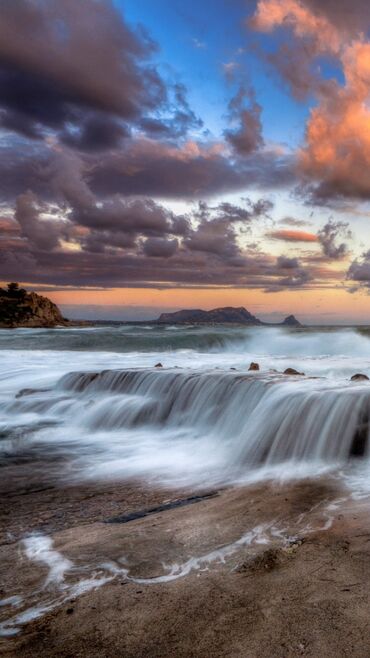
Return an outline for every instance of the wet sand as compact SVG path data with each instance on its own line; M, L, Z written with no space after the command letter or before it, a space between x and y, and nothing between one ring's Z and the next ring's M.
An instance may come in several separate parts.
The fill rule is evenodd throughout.
M2 605L0 621L8 620L40 602L51 608L32 623L4 626L9 629L20 628L17 635L0 638L0 652L4 656L77 658L202 657L284 658L305 655L313 658L370 657L369 617L370 609L370 501L352 501L333 478L280 485L269 483L219 490L215 496L189 504L155 512L125 523L106 523L112 518L148 509L194 495L189 489L176 491L146 486L142 483L93 485L56 486L52 466L41 462L30 477L29 464L14 464L2 469L1 494L1 599L18 595L24 598L18 606ZM31 530L51 538L58 559L67 559L72 566L65 571L63 580L46 583L51 567L27 556L22 540ZM94 577L96 586L81 594L82 579L90 585Z

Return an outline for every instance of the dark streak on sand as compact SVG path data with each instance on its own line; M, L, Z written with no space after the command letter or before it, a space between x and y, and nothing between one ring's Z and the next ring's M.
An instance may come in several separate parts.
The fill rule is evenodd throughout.
M164 503L164 504L144 510L140 510L136 512L120 515L113 517L105 521L105 523L128 523L128 522L143 518L150 515L197 503L202 502L203 500L211 498L218 495L218 492L211 492L200 495L196 495Z

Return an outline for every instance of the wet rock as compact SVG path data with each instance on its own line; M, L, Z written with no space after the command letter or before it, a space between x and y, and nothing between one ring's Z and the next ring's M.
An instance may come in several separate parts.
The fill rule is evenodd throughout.
M156 366L153 367L158 368L162 368L163 366L160 362L154 365Z
M369 380L369 377L366 375L362 373L357 373L351 377L351 381L362 381Z
M298 549L302 546L304 539L297 537L290 539L283 547L271 547L262 552L249 558L237 567L235 571L239 573L265 571L271 571L280 567L288 560L295 556Z
M40 389L28 388L24 388L19 391L16 395L16 399L26 396L32 395L34 394L47 392L51 389Z
M352 441L349 453L349 456L357 458L360 457L364 457L367 452L368 441L369 433L369 419L368 414L364 413L357 427L354 435Z
M297 371L296 369L292 368L287 368L284 372L283 374L286 375L295 375L304 376L305 374L305 373Z
M251 362L249 367L248 370L251 371L256 371L260 370L260 368L259 364L255 362Z

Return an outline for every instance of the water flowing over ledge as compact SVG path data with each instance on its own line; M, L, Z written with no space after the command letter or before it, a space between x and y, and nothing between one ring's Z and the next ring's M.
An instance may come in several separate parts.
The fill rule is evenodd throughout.
M69 478L155 478L167 483L197 485L226 483L258 474L262 476L271 469L286 475L312 474L326 468L338 468L353 460L369 465L369 437L370 387L368 383L358 384L335 382L322 378L285 377L275 373L264 374L216 370L160 369L153 368L67 373L49 390L26 391L1 408L8 420L8 430L11 437L12 421L28 423L29 430L21 440L10 439L2 443L8 456L25 446L35 451L62 452L69 462Z

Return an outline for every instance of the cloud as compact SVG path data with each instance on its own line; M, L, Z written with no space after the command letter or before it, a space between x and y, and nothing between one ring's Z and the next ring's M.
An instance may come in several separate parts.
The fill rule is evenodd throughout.
M259 149L263 144L261 116L262 108L257 102L252 90L246 90L242 85L236 94L229 103L229 116L231 121L237 124L236 128L229 129L224 131L224 135L227 140L239 155L244 156L249 154Z
M15 119L20 129L23 118L26 133L38 135L46 128L62 128L71 123L79 124L82 111L105 113L127 120L133 120L144 112L158 108L166 99L166 86L149 61L156 47L144 32L130 28L110 0L98 2L65 0L50 0L46 3L31 3L24 0L13 2L2 0L4 7L0 29L0 97L3 110L3 120L7 126Z
M368 127L370 122L370 43L363 31L369 20L368 2L354 3L353 11L348 0L321 2L317 0L260 0L250 24L254 29L264 32L270 32L280 27L290 30L292 40L270 56L280 71L298 96L311 91L317 96L318 105L312 109L307 123L305 143L299 153L299 173L305 183L300 190L312 201L324 203L344 197L370 199L370 135ZM331 59L341 70L343 82L323 78L317 65L323 57Z
M369 294L370 290L370 249L369 251L364 252L361 257L355 260L351 263L346 275L346 279L353 282L353 286L347 290L352 293L364 288Z
M318 232L317 237L322 247L324 255L328 258L334 260L339 260L345 258L348 254L348 245L344 242L337 244L337 238L344 235L347 239L351 239L352 235L348 228L350 224L343 222L330 220Z
M302 220L292 217L285 217L278 221L279 224L292 226L299 227L307 226L308 222L306 220Z
M161 238L157 238L148 238L143 244L143 253L148 256L153 257L157 257L168 258L174 255L178 248L178 240L174 239L170 240Z
M317 242L320 240L316 234L304 231L299 230L285 229L278 229L280 230L273 231L266 234L266 236L273 239L286 241L289 242Z
M59 222L50 221L48 222L40 220L40 215L42 211L42 207L39 200L35 194L29 191L17 197L15 216L21 230L21 236L27 238L31 245L39 249L46 250L52 250L59 245L60 231L61 226Z

